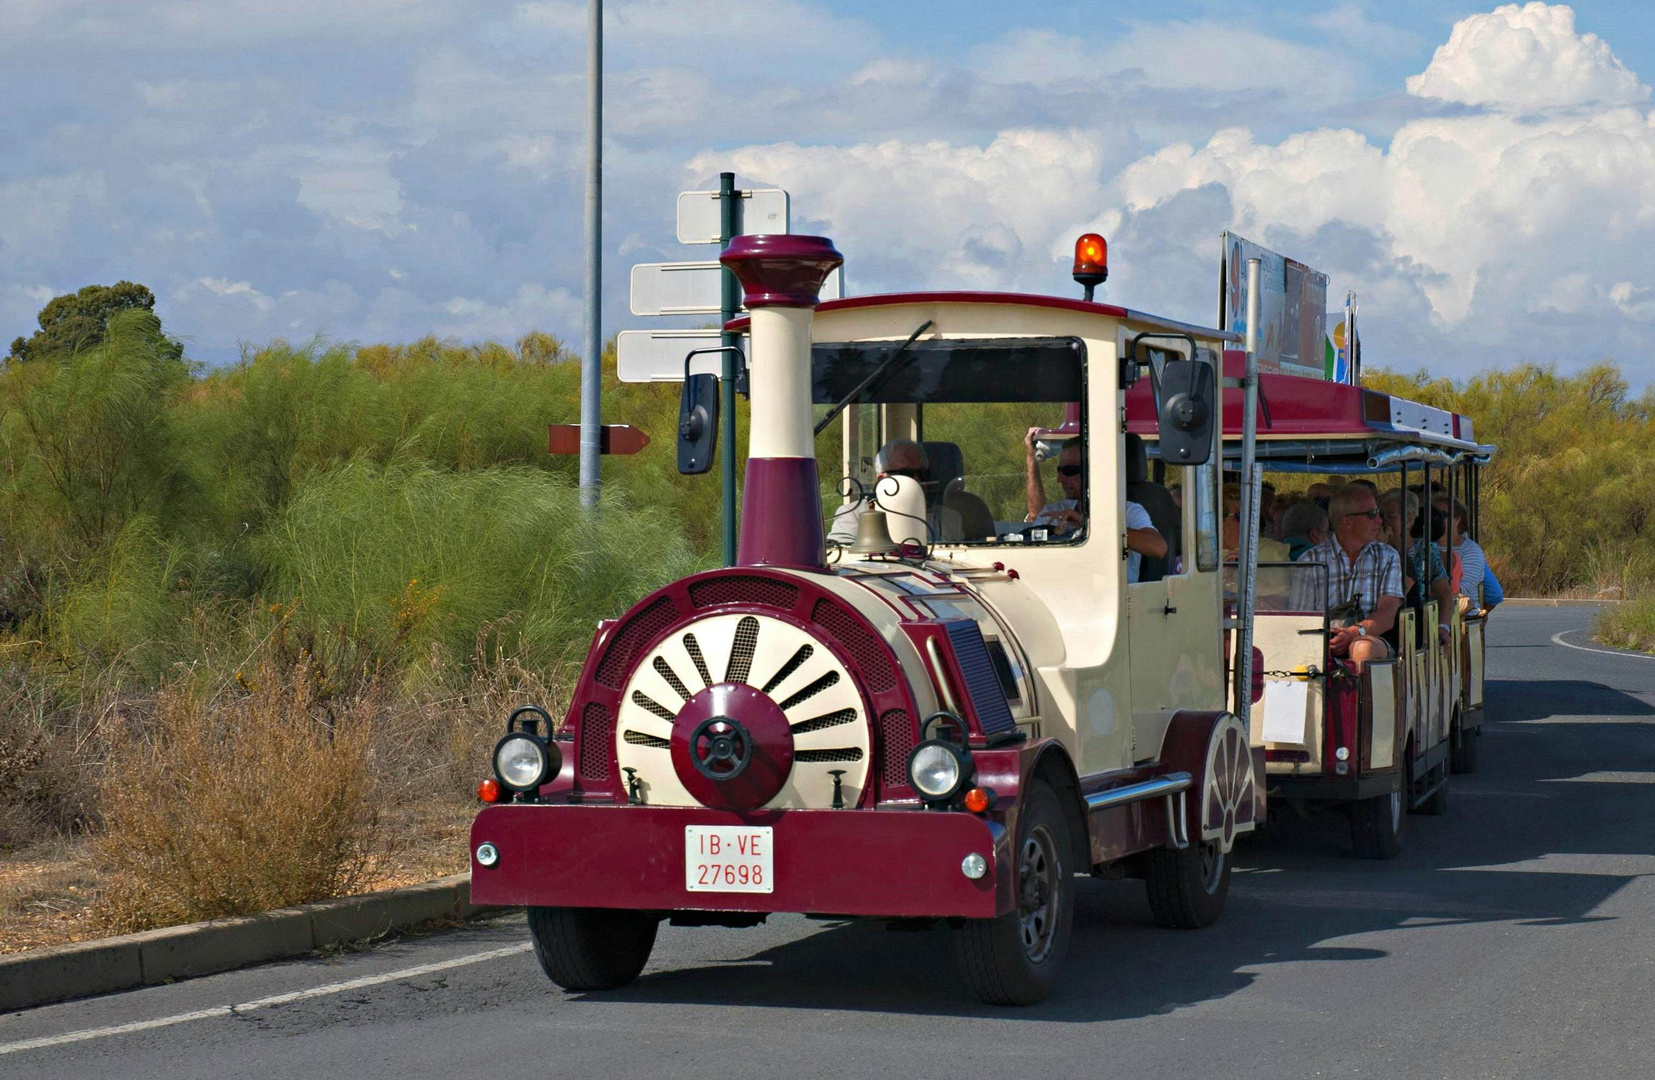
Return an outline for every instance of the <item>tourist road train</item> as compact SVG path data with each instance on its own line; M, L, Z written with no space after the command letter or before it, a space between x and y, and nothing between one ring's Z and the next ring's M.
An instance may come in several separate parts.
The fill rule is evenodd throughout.
M1247 527L1233 552L1223 548L1225 470L1241 476L1253 523L1263 469L1429 475L1475 502L1475 471L1491 450L1472 441L1470 421L1356 386L1257 372L1237 335L1078 298L938 291L817 301L821 281L842 259L824 237L737 236L721 258L744 287L751 417L736 564L671 583L600 624L564 715L526 706L511 715L471 833L473 903L525 906L538 960L568 990L616 989L640 975L661 924L750 926L777 912L950 927L961 978L986 1003L1038 1002L1057 985L1071 938L1077 875L1142 879L1155 921L1171 929L1204 929L1221 917L1236 847L1279 806L1349 804L1362 854L1395 854L1409 808L1440 809L1452 764L1472 765L1481 707L1481 620L1473 613L1407 610L1396 657L1358 674L1328 653L1328 614L1306 567L1260 565ZM1085 237L1076 272L1088 295L1105 270L1102 239ZM704 469L714 425L695 423L688 391L681 436ZM1163 550L1141 540L1143 513L1154 513ZM925 467L898 467L897 456L923 447ZM1452 635L1417 634L1442 621Z

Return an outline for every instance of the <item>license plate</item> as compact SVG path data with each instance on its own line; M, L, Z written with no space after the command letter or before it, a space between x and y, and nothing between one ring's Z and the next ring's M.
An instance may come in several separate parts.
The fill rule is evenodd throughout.
M705 826L685 826L686 889L690 891L717 892L770 893L774 890L773 827Z

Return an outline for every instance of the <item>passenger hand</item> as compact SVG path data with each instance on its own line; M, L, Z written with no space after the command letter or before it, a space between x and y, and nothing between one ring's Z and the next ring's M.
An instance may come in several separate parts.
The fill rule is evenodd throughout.
M1031 460L1034 458L1036 451L1035 445L1037 436L1043 429L1039 427L1028 427L1025 437L1026 456Z
M1071 532L1081 529L1085 523L1084 515L1077 509L1065 509L1051 515L1051 521L1060 531Z

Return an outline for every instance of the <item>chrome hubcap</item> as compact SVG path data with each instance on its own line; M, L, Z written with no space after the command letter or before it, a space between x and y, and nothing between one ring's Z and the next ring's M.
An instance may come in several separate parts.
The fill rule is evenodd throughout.
M1019 912L1022 943L1027 957L1037 963L1043 961L1051 950L1059 915L1060 893L1058 876L1060 867L1055 840L1047 826L1037 825L1023 842L1019 866Z

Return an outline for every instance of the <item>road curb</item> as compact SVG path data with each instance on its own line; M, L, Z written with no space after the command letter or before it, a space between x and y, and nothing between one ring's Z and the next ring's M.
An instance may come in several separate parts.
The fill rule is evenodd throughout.
M297 956L340 943L371 939L438 919L466 919L498 909L470 904L468 873L416 885L240 917L215 920L42 949L0 957L0 1012L11 1012L58 1001L136 988Z
M1541 598L1509 597L1502 601L1502 606L1521 607L1566 607L1612 605L1625 603L1625 599L1617 598Z

